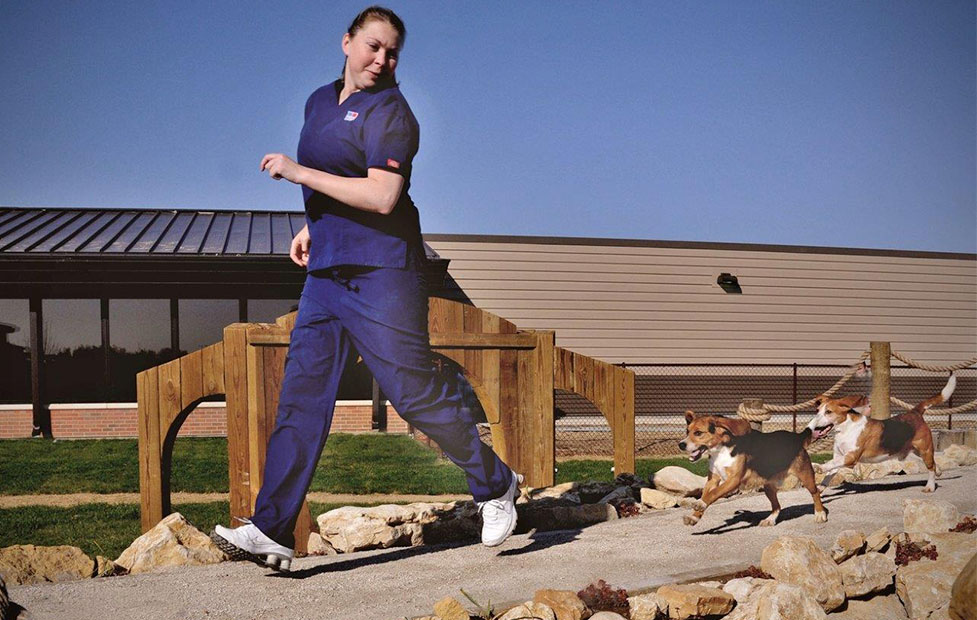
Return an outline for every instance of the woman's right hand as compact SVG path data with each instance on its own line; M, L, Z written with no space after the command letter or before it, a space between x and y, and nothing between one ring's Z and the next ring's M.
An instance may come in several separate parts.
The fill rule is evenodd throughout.
M310 240L308 225L306 225L292 240L290 251L290 257L293 262L302 267L306 267L308 263Z

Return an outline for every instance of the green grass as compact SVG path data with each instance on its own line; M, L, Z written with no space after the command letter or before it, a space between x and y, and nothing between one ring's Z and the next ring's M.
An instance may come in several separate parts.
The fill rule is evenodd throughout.
M41 546L69 545L78 547L91 557L101 555L114 560L140 535L140 504L115 504L93 503L69 507L34 506L0 509L0 547L29 544ZM215 524L228 524L229 502L174 504L173 510L182 514L192 524L204 533L209 533ZM309 502L313 518L342 504ZM367 503L363 506L376 505Z

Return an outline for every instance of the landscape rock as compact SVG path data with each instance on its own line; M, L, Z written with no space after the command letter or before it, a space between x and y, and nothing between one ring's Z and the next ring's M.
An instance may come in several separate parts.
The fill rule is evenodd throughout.
M830 482L829 487L837 487L847 483L855 482L858 478L853 468L843 467L834 472ZM816 482L820 485L825 476L821 473L816 472L815 477Z
M657 593L653 592L645 594L633 596L628 598L629 608L629 612L631 620L656 620L659 614L667 614L668 607L667 603L660 598Z
M883 526L869 535L866 539L866 552L882 552L890 542L891 536L887 526Z
M628 620L621 615L614 612L608 611L601 611L591 616L590 620Z
M904 499L904 524L905 532L911 534L917 532L925 533L930 532L946 532L957 525L960 519L958 510L953 503L941 500L926 500Z
M542 502L536 502L525 506L518 513L518 520L517 531L523 532L534 528L540 531L549 531L565 529L577 529L603 522L618 519L617 510L611 504L553 505L547 505Z
M877 596L867 600L849 600L845 610L831 614L828 618L832 620L908 620L908 616L899 598L895 594L886 596Z
M949 604L948 614L952 620L977 620L977 553L967 563L954 582L951 591L951 599Z
M526 618L534 618L540 620L557 620L555 614L551 608L545 604L528 601L523 604L511 609L497 619L500 620L522 620Z
M935 463L938 471L945 472L954 469L958 467L957 460L942 453L938 453L934 455Z
M436 616L442 620L469 620L470 616L467 610L461 604L461 603L451 596L448 596L443 599L435 603L433 607Z
M587 607L579 597L574 592L559 590L546 589L539 590L534 594L533 602L545 604L553 610L557 620L584 620L590 616L589 611Z
M134 574L149 572L161 567L170 566L215 564L225 560L226 556L207 536L196 528L177 512L167 516L154 527L138 538L115 560L115 564Z
M855 476L860 480L874 480L889 476L903 473L903 463L895 459L888 460L876 463L869 463L861 462L855 465Z
M574 482L569 482L553 486L529 489L525 496L525 500L529 501L547 498L565 499L575 503L581 503L580 495L576 490L578 484Z
M942 454L946 457L953 460L958 466L968 466L977 464L977 450L969 447L957 444L953 444L945 449Z
M317 520L321 537L339 552L346 553L362 550L400 546L416 546L424 543L424 526L436 522L440 517L449 515L456 507L455 503L414 503L406 505L382 505L370 508L346 506L320 514Z
M899 567L896 572L896 591L911 619L924 619L944 605L951 599L952 588L957 578L977 550L977 537L971 534L946 532L938 534L926 534L926 541L935 546L937 551L936 561L925 558L911 562L906 566Z
M818 602L804 589L796 585L772 581L756 588L752 596L744 603L738 606L722 620L826 620L828 617Z
M307 544L307 553L311 556L324 556L337 555L338 553L318 532L311 532Z
M92 577L96 563L78 547L64 545L55 546L14 545L0 549L0 575L8 585L27 585L36 583L73 581Z
M813 540L807 537L783 536L762 551L761 568L777 580L802 587L817 601L827 613L840 606L845 600L844 588L839 568L828 554L819 548Z
M838 534L834 543L830 549L830 553L835 562L839 564L863 551L866 545L866 540L865 536L862 532L855 530L844 530Z
M579 498L581 503L595 503L612 491L617 487L614 483L601 481L595 481L591 480L577 484L575 491Z
M612 491L600 499L597 503L603 503L605 504L627 499L632 500L634 499L631 488L627 486L622 486L616 488Z
M640 502L644 505L659 510L674 507L678 505L677 499L672 495L656 489L646 488L642 488L640 492Z
M871 552L864 555L854 557L841 564L840 568L846 596L849 598L865 596L872 593L884 591L892 585L896 570L895 562L890 558L875 552Z
M726 615L736 604L735 597L717 588L704 587L696 584L688 585L665 585L658 589L657 593L659 598L668 605L668 617L673 620L685 620L685 618L714 615Z
M774 580L751 577L740 578L732 579L722 586L722 590L733 596L738 603L742 603L749 599L755 589L762 585L775 582Z
M707 478L698 475L684 468L676 466L667 466L654 473L653 484L656 489L666 492L686 497L700 497Z
M929 472L924 462L920 459L908 459L902 462L902 472L909 475L923 474Z

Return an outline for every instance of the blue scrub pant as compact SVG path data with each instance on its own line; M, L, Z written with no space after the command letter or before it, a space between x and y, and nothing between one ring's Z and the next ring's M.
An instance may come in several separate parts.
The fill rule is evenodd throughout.
M268 442L263 480L252 521L262 532L283 546L294 547L293 529L330 429L339 381L353 346L399 414L412 425L437 442L449 459L464 469L472 495L477 502L500 497L508 490L513 474L490 448L480 441L471 410L464 403L457 383L448 380L436 369L429 342L427 292L420 272L409 269L346 267L326 270L307 276L288 350L275 427Z

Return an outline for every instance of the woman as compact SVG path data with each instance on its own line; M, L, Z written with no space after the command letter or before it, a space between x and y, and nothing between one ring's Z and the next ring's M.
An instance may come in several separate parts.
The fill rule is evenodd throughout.
M349 354L358 352L400 415L439 444L448 457L465 470L469 486L483 516L482 542L489 547L500 544L512 533L516 520L514 501L521 476L515 475L479 438L470 410L465 407L457 385L445 381L434 367L427 326L428 303L421 268L425 259L417 211L408 194L413 157L418 149L418 125L394 78L406 32L403 22L391 10L371 6L356 17L341 41L346 60L341 79L316 90L307 100L296 162L282 154L265 154L260 167L272 177L302 185L307 224L292 242L291 259L308 270L287 357L275 429L269 439L263 480L253 517L237 530L216 526L213 539L231 557L261 562L279 570L288 570L293 555L295 523L328 434L340 378Z

